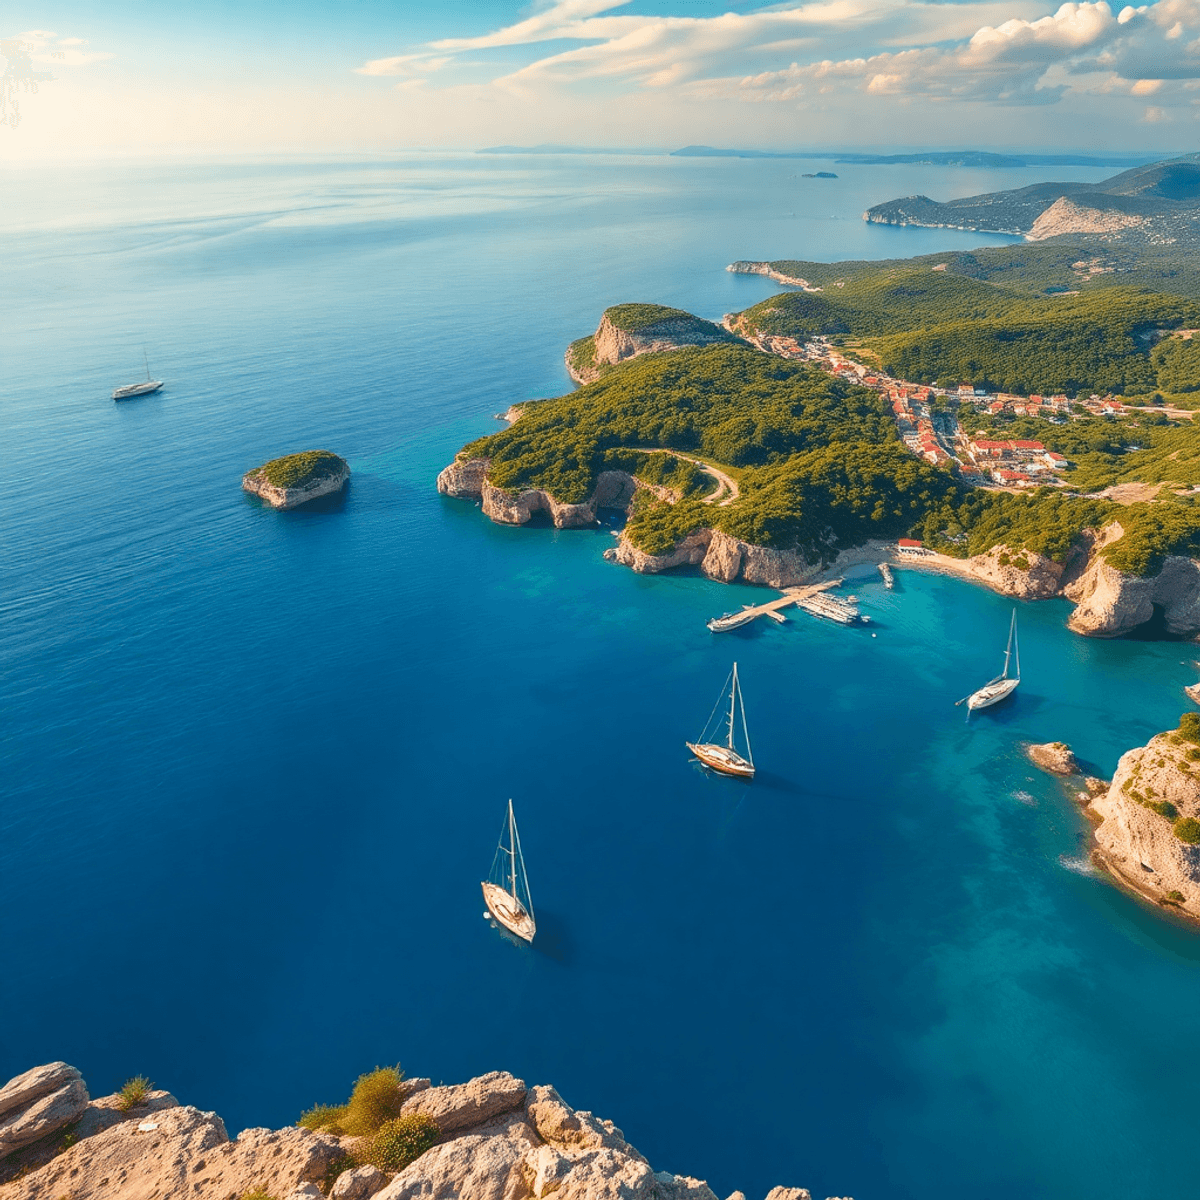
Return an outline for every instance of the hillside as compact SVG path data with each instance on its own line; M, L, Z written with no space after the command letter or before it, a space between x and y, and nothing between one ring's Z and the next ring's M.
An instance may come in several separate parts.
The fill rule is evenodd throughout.
M873 223L943 227L1024 235L1034 240L1065 235L1102 235L1103 240L1134 243L1173 242L1195 244L1200 232L1200 154L1138 166L1098 183L1046 182L1010 190L939 202L922 195L891 200L867 209L863 219Z
M1180 392L1200 369L1190 342L1159 350L1156 345L1166 332L1200 323L1200 304L1175 296L1127 287L1113 287L1075 294L1031 294L942 270L905 263L857 271L815 290L784 293L763 301L731 319L730 326L747 337L767 334L801 339L815 335L851 338L890 374L918 383L956 385L965 379L988 389L1025 394L1111 392L1143 396L1156 388ZM789 264L813 284L812 263Z

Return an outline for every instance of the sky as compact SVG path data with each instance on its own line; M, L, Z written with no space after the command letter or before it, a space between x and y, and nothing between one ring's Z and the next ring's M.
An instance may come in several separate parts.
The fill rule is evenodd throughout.
M419 4L406 0L325 0L159 3L5 0L0 19L0 160L96 154L390 151L417 147L476 148L497 144L669 148L695 143L765 149L920 148L1187 151L1200 131L1200 0L1164 0L1137 7L1084 2L1049 7L1040 0L831 0L763 5L736 0L469 0Z

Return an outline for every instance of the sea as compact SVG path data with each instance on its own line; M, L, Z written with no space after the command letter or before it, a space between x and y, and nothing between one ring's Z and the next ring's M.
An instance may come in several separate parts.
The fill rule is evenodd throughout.
M2 170L4 320L0 357L0 1080L51 1059L77 1064L96 1096L139 1074L239 1128L290 1123L312 1104L344 1100L358 1074L385 1063L449 1084L495 1069L556 1087L569 1104L613 1120L655 1166L758 1199L777 1183L859 1200L1029 1200L1193 1195L1200 1067L1200 933L1116 890L1088 866L1089 828L1064 787L1025 760L1022 743L1067 740L1089 772L1109 777L1122 753L1178 721L1200 654L1187 642L1081 639L1065 629L1066 602L1019 603L1023 683L1013 703L967 720L955 702L1000 668L1013 602L958 580L902 570L891 593L869 569L850 582L871 624L847 630L801 614L714 637L704 621L765 593L686 572L644 577L604 561L617 517L587 531L500 527L434 488L436 473L513 402L568 391L562 352L617 301L660 302L716 319L777 291L769 280L726 272L732 259L879 259L999 243L997 236L865 225L868 205L917 192L941 199L1034 183L1045 171L838 165L820 161L418 152L366 157L56 164ZM320 446L347 457L354 475L343 497L280 513L241 492L241 473L274 456ZM480 890L513 798L540 931L529 948L486 921ZM687 753L737 660L759 775L751 785L707 775ZM144 373L143 353L163 392L118 405L110 391ZM1111 170L1063 168L1062 177L1098 180Z

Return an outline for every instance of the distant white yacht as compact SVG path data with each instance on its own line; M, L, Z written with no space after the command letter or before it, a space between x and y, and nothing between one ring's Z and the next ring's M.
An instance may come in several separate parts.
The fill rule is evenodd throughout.
M537 928L511 799L509 799L506 819L488 880L481 883L484 898L491 916L505 928L531 944Z
M120 386L113 391L112 400L122 400L156 392L164 386L163 381L151 379L148 364L148 359L144 350L144 359L146 366L146 380L133 384Z
M1016 629L1016 609L1014 608L1011 621L1008 643L1005 654L1004 668L1001 674L964 699L970 711L992 706L1007 698L1016 690L1020 682L1019 648ZM1014 665L1014 675L1009 675L1010 663ZM961 699L958 704L965 703Z

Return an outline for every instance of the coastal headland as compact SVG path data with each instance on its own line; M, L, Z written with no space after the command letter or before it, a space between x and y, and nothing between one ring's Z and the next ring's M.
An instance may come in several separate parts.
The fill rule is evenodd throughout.
M79 1071L63 1062L33 1068L0 1087L0 1200L145 1200L150 1197L193 1197L200 1200L414 1200L423 1197L459 1197L483 1200L535 1200L552 1195L558 1200L718 1200L704 1181L653 1169L612 1122L569 1107L552 1086L533 1086L497 1070L459 1085L432 1086L429 1079L405 1079L396 1068L378 1069L360 1078L345 1106L319 1105L305 1113L296 1127L247 1129L231 1140L219 1115L184 1105L143 1078L130 1080L121 1091L92 1101ZM807 1189L775 1187L766 1200L812 1200Z
M567 396L513 406L507 430L470 444L437 478L442 494L477 500L490 520L517 525L545 516L559 529L593 525L601 508L621 509L628 518L611 558L644 574L693 566L712 579L784 588L831 576L852 561L884 562L952 573L1021 599L1067 598L1076 604L1069 626L1081 634L1118 637L1157 619L1171 636L1200 633L1200 438L1193 425L1134 407L1114 417L1064 399L1019 426L1022 433L1036 420L1042 440L989 441L984 435L1009 417L991 412L1012 402L967 403L945 388L919 388L830 349L827 312L765 304L726 319L739 340L680 347L676 342L629 343L628 357L607 362L594 380ZM870 294L846 292L851 314L874 304L874 322L920 323L922 304L933 312L963 299L961 282L930 271L918 283L906 277ZM604 314L594 341L606 346L613 336L612 308ZM923 542L921 556L895 556L901 537ZM1023 470L989 466L989 455L1009 455ZM793 292L779 299L827 305L823 297ZM1174 311L1174 319L1200 318L1199 308ZM674 326L688 325L678 310L667 310Z

